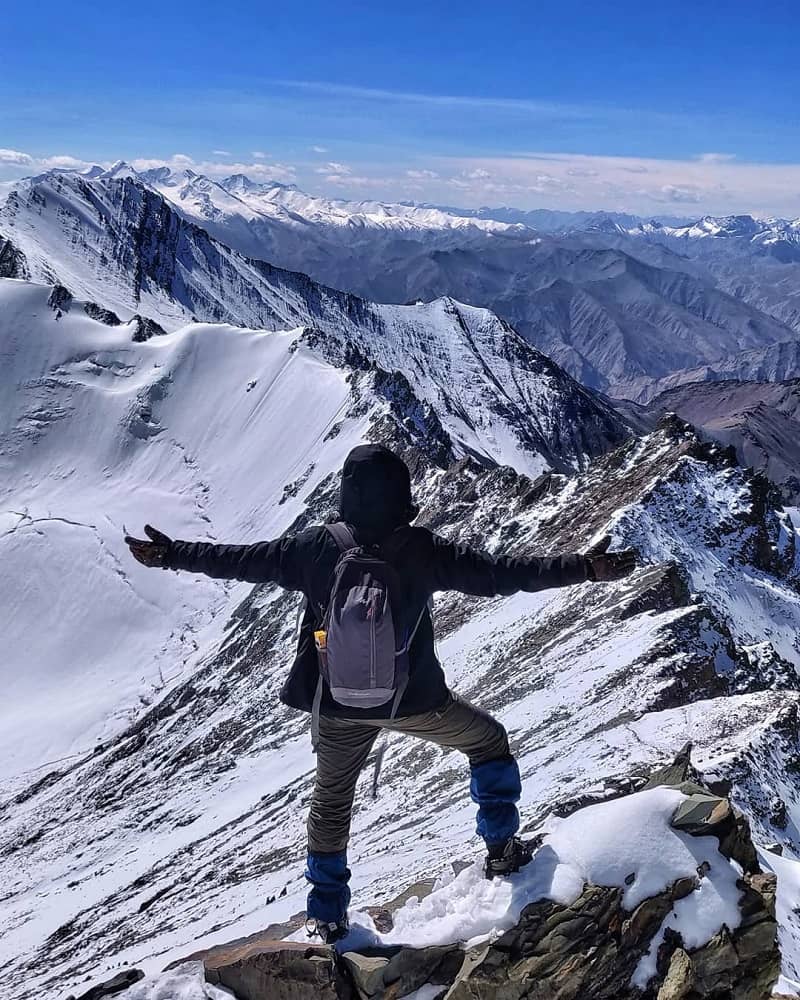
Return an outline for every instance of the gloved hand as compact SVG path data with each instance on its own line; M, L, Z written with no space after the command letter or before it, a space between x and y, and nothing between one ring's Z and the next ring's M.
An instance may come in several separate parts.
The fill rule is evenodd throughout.
M150 541L135 538L126 534L124 539L135 559L147 567L163 567L172 540L166 535L149 525L145 525L144 530Z
M607 536L586 553L588 579L597 582L604 582L622 579L632 573L637 566L638 554L637 549L630 549L609 553L607 549L611 541L610 536Z

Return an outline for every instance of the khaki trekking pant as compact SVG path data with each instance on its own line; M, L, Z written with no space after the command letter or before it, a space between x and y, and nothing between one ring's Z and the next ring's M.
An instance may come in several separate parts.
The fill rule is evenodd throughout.
M308 821L308 848L311 853L331 853L345 851L349 838L353 801L358 777L381 730L396 731L430 741L440 746L461 751L466 755L473 770L492 761L510 761L509 741L504 727L488 713L451 694L440 710L394 719L356 720L322 716L320 722L316 779Z

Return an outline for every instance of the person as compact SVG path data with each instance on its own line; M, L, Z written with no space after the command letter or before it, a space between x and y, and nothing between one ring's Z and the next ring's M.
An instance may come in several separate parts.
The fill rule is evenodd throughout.
M621 578L635 567L635 552L572 554L551 557L493 556L411 524L419 512L412 499L410 472L402 459L383 445L369 444L352 449L343 466L340 493L339 519L353 545L390 565L401 590L392 600L405 606L405 621L416 623L407 632L407 675L392 699L378 705L341 704L321 670L318 646L337 570L351 543L341 544L330 525L317 525L275 540L246 545L229 545L175 540L147 525L147 539L125 538L135 559L146 565L256 583L272 582L305 595L306 603L294 661L280 696L289 707L314 713L312 736L316 751L316 777L308 819L307 878L310 884L307 909L309 931L331 943L347 934L347 911L350 898L347 852L356 782L381 729L411 735L466 754L471 771L470 793L477 806L477 832L486 845L486 877L509 876L532 859L531 848L518 837L521 775L502 723L449 690L434 648L434 629L428 603L435 592L452 590L485 597ZM392 604L396 617L404 613Z

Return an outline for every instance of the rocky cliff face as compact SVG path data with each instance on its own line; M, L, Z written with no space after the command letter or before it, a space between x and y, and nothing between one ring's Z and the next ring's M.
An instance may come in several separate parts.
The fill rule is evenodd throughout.
M702 381L675 387L656 397L645 407L637 407L631 404L619 404L634 424L641 421L643 426L652 428L662 415L673 412L697 428L703 436L735 449L740 462L761 472L779 488L787 504L796 505L800 496L800 428L799 420L800 384L797 380L772 382Z

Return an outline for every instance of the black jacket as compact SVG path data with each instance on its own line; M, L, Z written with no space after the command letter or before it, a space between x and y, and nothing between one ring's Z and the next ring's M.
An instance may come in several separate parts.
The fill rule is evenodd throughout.
M290 707L310 712L319 674L312 634L327 603L339 550L326 528L315 525L295 535L249 545L221 545L199 542L173 541L164 567L200 573L213 577L259 583L273 582L288 590L303 592L308 602L299 637L296 657L281 693L281 700ZM412 621L434 592L450 590L486 597L571 585L587 579L587 561L580 553L550 558L497 557L447 540L422 527L405 527L391 545L391 561L399 574ZM449 695L445 678L434 649L432 620L426 610L410 650L410 680L397 714L401 717L438 709ZM339 706L325 689L321 711L326 715L383 717L390 715L391 703L381 709L361 710Z

